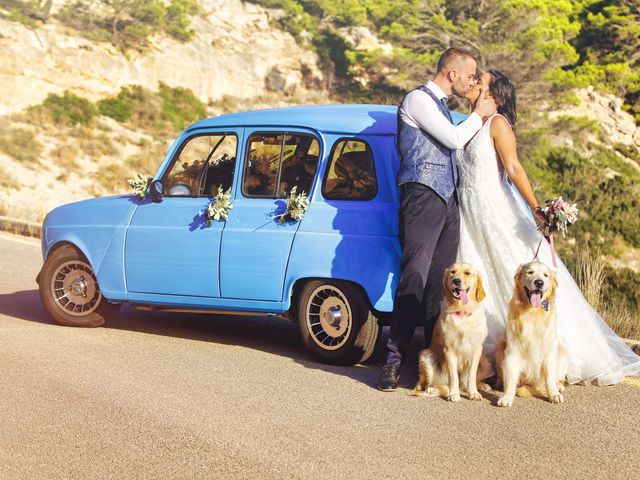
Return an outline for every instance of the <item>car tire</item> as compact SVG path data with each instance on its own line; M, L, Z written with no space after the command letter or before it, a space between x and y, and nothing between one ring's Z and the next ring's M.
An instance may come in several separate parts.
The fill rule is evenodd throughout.
M80 327L97 327L103 325L108 318L115 314L119 306L108 302L104 297L101 292L91 265L76 249L69 245L65 245L51 253L45 262L39 278L39 291L41 299L46 309L53 318L62 325Z
M325 363L348 365L364 362L372 355L376 345L380 329L378 320L371 310L368 301L359 288L352 284L338 281L310 281L303 286L297 300L297 316L300 333L304 345L316 358Z

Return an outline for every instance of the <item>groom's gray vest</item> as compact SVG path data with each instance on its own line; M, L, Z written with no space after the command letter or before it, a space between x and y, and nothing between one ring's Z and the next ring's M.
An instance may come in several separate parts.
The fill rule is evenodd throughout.
M428 186L447 202L451 197L456 188L458 177L456 161L456 151L446 147L423 129L409 125L400 117L400 110L398 107L398 133L397 142L400 158L400 167L397 177L397 184L416 182ZM441 113L452 123L451 115L447 107L425 86L420 86L415 90L420 90L432 97Z

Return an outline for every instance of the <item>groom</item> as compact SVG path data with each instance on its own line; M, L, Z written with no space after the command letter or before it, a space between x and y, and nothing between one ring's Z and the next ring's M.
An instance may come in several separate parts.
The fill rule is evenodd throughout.
M387 347L388 353L377 387L383 391L397 390L401 363L406 347L413 337L416 326L424 322L426 342L428 346L438 316L442 290L442 275L445 269L455 261L459 240L459 216L458 212L456 150L462 148L482 126L484 119L496 112L495 102L481 95L472 114L461 124L454 126L447 105L447 97L452 94L463 98L476 83L476 60L469 52L451 47L440 56L435 79L407 94L398 109L398 132L397 143L401 162L397 180L400 187L399 238L402 249L401 274L394 300L394 308Z

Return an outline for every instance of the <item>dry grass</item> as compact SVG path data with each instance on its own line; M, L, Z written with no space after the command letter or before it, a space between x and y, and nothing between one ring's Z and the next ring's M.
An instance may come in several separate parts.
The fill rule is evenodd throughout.
M570 267L573 276L588 302L598 311L613 330L621 337L640 340L640 312L623 305L611 302L607 303L603 297L602 291L606 277L605 272L608 263L608 259L600 254L599 250L592 254L588 247L578 252L574 263Z
M70 129L68 134L75 139L75 145L84 153L89 156L94 158L104 156L109 156L114 155L117 151L110 138L103 134L95 134L95 130L89 127L83 126L77 126Z
M35 135L31 130L23 128L11 128L3 124L0 128L0 151L1 151L19 161L24 165L33 166L37 166L42 152L42 145L37 139Z
M621 337L631 339L640 340L640 313L632 310L620 304L611 303L603 307L601 311L603 317L616 333Z
M129 185L127 184L126 179L133 176L133 173L126 167L120 163L110 162L109 163L100 167L94 174L98 184L103 190L102 192L96 189L91 193L97 196L105 193L109 194L120 193L127 193L130 189Z
M4 169L0 167L0 188L5 189L18 189L20 186L18 182L7 173Z
M602 256L599 250L592 254L587 246L585 249L580 250L576 258L572 274L587 300L595 310L601 311L602 303L602 287L605 280L605 269L608 263L608 259Z
M165 148L164 142L156 142L150 143L145 141L141 146L141 151L137 154L132 155L126 159L125 163L130 169L129 177L138 173L153 176L164 159L167 151L168 147Z

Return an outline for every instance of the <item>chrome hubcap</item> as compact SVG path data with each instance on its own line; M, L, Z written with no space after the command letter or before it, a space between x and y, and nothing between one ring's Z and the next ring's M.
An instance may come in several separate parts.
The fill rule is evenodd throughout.
M306 318L307 326L315 343L325 350L335 350L343 346L347 341L352 328L352 315L349 304L342 291L332 285L324 285L316 289L311 295L306 307Z
M99 305L102 295L98 287L97 281L90 265L83 261L72 261L67 262L60 266L51 281L51 291L56 305L66 313L73 316L85 316L93 312Z

